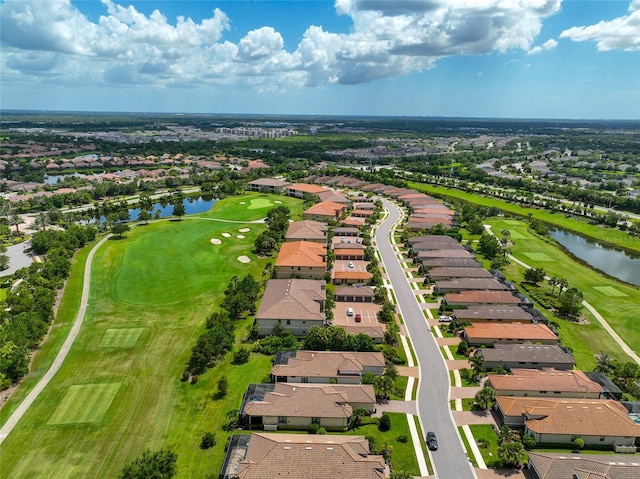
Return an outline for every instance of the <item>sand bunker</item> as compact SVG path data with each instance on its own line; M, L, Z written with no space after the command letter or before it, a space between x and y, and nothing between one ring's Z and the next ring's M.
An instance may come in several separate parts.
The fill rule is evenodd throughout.
M217 238L211 238L210 242L215 245L218 245L222 243L223 242L219 239Z
M238 230L240 231L238 232L245 233L250 231L250 228L242 228Z
M282 202L278 200L275 200L274 203L279 204L283 203Z
M221 235L226 238L230 238L231 236L231 234L226 232L222 233Z
M244 235L240 235L240 234L236 236L238 240L239 239L245 239L245 236Z
M241 202L238 203L242 205L246 204L247 203L243 201Z
M237 260L243 263L250 263L251 261L251 259L245 255L241 256L240 256L236 259L239 259Z

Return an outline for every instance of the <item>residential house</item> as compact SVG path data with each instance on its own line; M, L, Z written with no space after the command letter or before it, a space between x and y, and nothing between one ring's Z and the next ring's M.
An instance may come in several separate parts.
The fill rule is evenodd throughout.
M352 202L350 198L346 195L341 192L331 190L323 192L318 194L318 197L321 202L329 201L335 203L343 204L348 208L351 206Z
M374 211L362 209L355 209L350 212L350 216L358 218L363 218L365 219L370 217L374 215Z
M450 267L436 267L429 270L426 275L429 281L433 282L458 278L493 278L493 275L488 271L482 268Z
M514 344L496 343L493 348L480 348L475 352L484 358L486 368L491 369L496 367L500 367L507 370L515 368L533 368L538 369L549 368L553 368L557 370L572 370L575 364L575 360L573 356L563 348L557 345L538 345L530 343Z
M354 409L363 408L373 414L376 400L373 385L349 384L307 384L278 382L270 384L249 384L241 409L241 424L246 424L252 427L261 426L266 430L286 429L306 429L313 423L328 430L345 430L349 425L349 421Z
M493 278L459 278L455 279L435 281L434 291L439 294L458 293L463 291L476 290L503 291L509 289L505 284Z
M461 306L478 304L510 305L521 304L522 300L511 293L507 291L472 290L470 291L462 291L458 293L448 293L444 296L443 303L448 306Z
M346 207L344 204L336 203L329 201L323 201L312 206L303 212L303 218L308 220L325 221L325 222L338 219L343 211Z
M600 399L604 390L602 386L588 378L586 374L579 370L564 371L551 368L537 369L528 369L512 368L510 375L489 375L486 384L495 390L497 396L542 397L567 398Z
M363 287L343 286L336 286L334 294L334 300L337 302L362 302L369 303L373 302L374 294L374 288L367 286Z
M292 184L286 181L272 178L261 178L254 180L247 183L247 189L251 191L256 191L266 193L272 193L279 194L284 192L285 188Z
M274 275L275 279L291 278L314 279L324 279L326 272L326 247L316 242L304 241L283 242L274 266Z
M286 329L296 336L305 336L311 326L323 326L326 319L325 309L326 293L324 281L301 279L273 279L268 281L260 306L256 314L256 323L258 327L258 335L264 336L272 333L274 327L279 323Z
M551 345L559 343L557 335L544 324L538 323L534 324L530 323L489 323L476 323L471 326L464 327L462 337L469 345L485 345L489 346L498 343L516 343L531 342Z
M384 374L385 362L384 356L379 352L356 352L312 351L301 350L297 351L278 352L271 373L275 382L303 383L330 383L332 379L338 384L359 384L363 374L368 372L378 376Z
M348 269L338 270L334 269L332 273L332 280L333 284L338 285L342 285L365 284L369 282L372 275L365 269L350 269L346 268Z
M528 451L529 458L528 469L533 479L635 479L640 477L640 463L635 456L626 458L618 456L613 457L609 454L605 455L589 454L585 455L561 453L560 454L544 453Z
M459 242L454 238L444 235L421 235L417 236L411 237L407 239L407 244L412 245L419 243L434 243L443 242L454 245L459 245Z
M351 260L364 261L364 248L346 247L344 248L338 248L334 249L335 260Z
M472 323L481 322L515 322L528 323L533 322L534 316L520 307L515 305L474 305L464 309L455 309L451 316L457 321L471 321Z
M344 478L361 479L387 479L391 473L382 455L371 455L369 442L362 436L336 435L312 435L269 433L255 433L250 435L233 435L226 449L226 456L219 475L219 479L262 479L271 478L310 479Z
M341 226L333 229L334 237L355 237L359 236L359 229L354 227L349 227Z
M585 445L608 446L635 446L637 440L640 436L640 426L630 418L625 407L617 401L606 399L559 399L497 396L496 401L496 409L504 424L510 427L520 428L524 427L524 434L531 436L539 443L570 444L578 437L582 438Z
M294 241L309 241L323 244L327 244L327 234L328 228L325 222L307 220L300 221L297 221L290 223L285 236L285 241L289 242Z
M418 251L417 256L418 260L421 261L430 259L445 258L468 258L475 259L474 254L464 249L455 248L457 249L440 249L428 251Z
M304 183L297 183L286 186L286 194L293 197L300 198L305 198L305 195L310 195L317 199L319 194L325 192L329 191L328 189L317 185Z

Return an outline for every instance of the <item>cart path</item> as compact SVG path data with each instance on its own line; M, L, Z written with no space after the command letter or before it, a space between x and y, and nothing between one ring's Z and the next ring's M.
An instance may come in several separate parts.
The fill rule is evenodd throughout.
M27 411L58 371L62 365L81 328L87 308L90 289L91 268L94 255L99 248L111 237L111 233L94 246L87 257L84 274L81 300L77 314L72 327L65 341L49 369L0 429L0 445L3 442Z
M640 356L630 347L623 340L596 309L584 299L581 304L588 309L612 338L633 361L640 365ZM527 269L531 269L531 266L509 254L508 257L520 265ZM491 229L491 225L483 225L488 233L495 236L495 235ZM551 279L549 276L545 276L545 280Z

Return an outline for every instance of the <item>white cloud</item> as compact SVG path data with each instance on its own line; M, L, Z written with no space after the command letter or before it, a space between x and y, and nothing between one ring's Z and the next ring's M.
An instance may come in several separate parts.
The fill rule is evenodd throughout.
M640 50L640 0L633 0L628 8L629 14L625 16L616 18L610 21L602 21L594 25L586 26L576 26L566 30L561 33L560 38L567 38L577 42L595 40L599 51L619 50L630 51L636 51Z
M224 32L229 29L230 19L219 9L198 23L189 18L179 17L173 23L158 9L147 15L132 6L123 6L112 0L101 0L106 12L93 23L67 0L7 0L0 5L2 54L0 72L14 78L19 74L35 76L35 72L47 70L54 76L63 74L68 84L81 81L122 84L141 84L160 87L179 87L193 85L239 84L267 90L292 86L312 86L330 83L358 84L432 68L439 58L456 55L481 54L518 49L530 51L555 48L554 39L531 49L545 18L558 12L562 0L335 0L337 14L349 16L353 23L351 33L332 33L318 26L309 26L295 51L286 52L282 35L269 25L250 31L237 44L224 40ZM48 56L24 55L29 52L44 52Z
M528 51L528 54L537 54L543 52L541 51L546 51L555 49L557 47L558 43L557 41L553 39L549 39L549 40L542 44L535 47Z

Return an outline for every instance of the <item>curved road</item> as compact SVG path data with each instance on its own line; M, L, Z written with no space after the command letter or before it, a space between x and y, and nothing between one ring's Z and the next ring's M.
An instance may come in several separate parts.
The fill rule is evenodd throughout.
M81 299L78 311L72 327L65 341L49 369L0 429L0 445L17 424L42 391L59 370L79 332L83 322L88 304L92 262L95 253L107 239L112 235L109 234L93 247L86 260L83 282L83 286Z
M389 215L379 226L376 231L376 243L397 300L399 311L404 320L406 329L409 333L420 368L417 399L418 415L424 432L434 431L438 439L439 449L429 453L437 476L443 479L472 479L476 477L463 447L451 413L450 404L450 378L446 364L421 308L390 242L391 229L401 217L400 211L397 206L387 200L383 200L384 207L389 211Z

